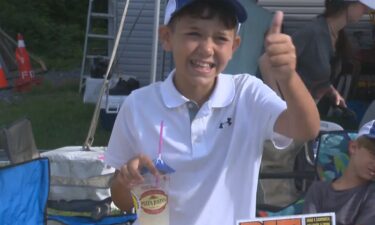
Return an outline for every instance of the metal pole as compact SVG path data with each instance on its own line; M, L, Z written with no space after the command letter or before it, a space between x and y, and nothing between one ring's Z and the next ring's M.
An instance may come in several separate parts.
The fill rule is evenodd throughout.
M90 25L91 27L90 21L92 9L93 0L89 0L89 4L86 22L87 23L86 26L85 37L84 44L83 55L81 65L80 79L79 88L79 93L81 93L83 86L84 75L85 71L86 61L87 48L88 40L88 34L90 31Z
M152 53L150 77L150 83L154 83L156 80L157 59L158 51L158 31L159 25L160 5L160 0L155 0L154 20L153 38L152 49Z
M121 20L116 37L113 50L112 53L106 73L104 77L104 82L101 88L95 108L93 116L91 122L87 137L83 145L82 149L88 151L92 145L94 140L94 136L96 131L98 119L99 118L100 108L102 97L105 91L108 87L108 77L110 72L111 72L113 65L117 52L120 40L123 30L130 0L126 0L126 2L122 16Z

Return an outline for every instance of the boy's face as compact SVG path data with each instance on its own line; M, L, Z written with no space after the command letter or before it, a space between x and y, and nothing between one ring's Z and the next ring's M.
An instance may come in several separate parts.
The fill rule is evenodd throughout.
M368 181L370 180L373 181L375 180L375 149L367 149L367 148L360 145L356 142L354 141L350 146L350 150L351 156L350 161L352 161L355 169L356 174L362 179Z
M236 34L235 29L227 29L217 16L211 19L205 19L193 18L189 16L182 16L176 20L172 26L164 26L160 28L160 37L163 43L164 50L173 52L174 61L176 68L175 83L176 87L181 90L191 90L191 88L212 88L215 82L216 76L223 71L234 52L240 44L240 38Z

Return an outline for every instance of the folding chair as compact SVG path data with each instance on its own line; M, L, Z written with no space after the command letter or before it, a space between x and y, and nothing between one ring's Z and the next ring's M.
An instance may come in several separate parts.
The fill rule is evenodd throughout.
M361 127L366 123L370 121L375 118L375 100L373 100L368 107L365 112L360 122L359 127Z
M34 160L25 162L19 164L15 164L0 168L0 224L25 225L39 225L46 224L46 207L49 191L49 162L47 158L39 158Z
M305 160L313 169L313 174L311 175L309 170L300 170L292 172L288 174L284 173L274 174L272 178L277 178L281 179L292 178L303 180L310 180L311 182L316 179L321 179L322 174L332 174L331 170L342 172L347 161L340 164L338 158L344 157L338 153L346 151L349 140L355 137L355 133L349 133L340 126L334 123L325 121L321 121L320 128L320 133L318 137L310 143L310 146L306 144L303 158L307 157ZM302 191L298 199L285 207L275 207L267 205L258 205L257 216L263 217L293 215L301 214L303 209L304 197L308 187L305 187ZM330 161L326 160L328 154L332 154L333 158ZM338 165L333 166L327 162L336 163ZM341 174L339 173L335 173L335 177Z
M355 139L357 135L357 132L347 131L333 131L331 132L323 133L319 139L318 149L315 167L318 179L324 181L329 180L333 180L338 177L342 175L344 171L348 164L349 159L349 155L347 151L348 147L350 141Z
M33 134L31 122L28 118L24 117L15 121L9 125L1 128L0 133L0 141L2 144L2 148L5 150L6 154L10 161L13 164L22 162L40 157L39 152L36 146Z

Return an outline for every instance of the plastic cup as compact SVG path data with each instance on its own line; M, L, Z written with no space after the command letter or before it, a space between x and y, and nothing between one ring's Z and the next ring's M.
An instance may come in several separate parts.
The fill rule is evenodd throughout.
M133 194L136 196L138 205L137 213L138 219L140 225L169 225L169 207L168 203L169 175L164 175L158 178L157 178L150 174L147 174L143 176L145 180L144 183L138 185L133 188Z

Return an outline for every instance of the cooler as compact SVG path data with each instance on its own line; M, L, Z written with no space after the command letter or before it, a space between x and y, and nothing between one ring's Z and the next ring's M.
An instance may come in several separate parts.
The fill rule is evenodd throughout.
M125 99L126 95L106 95L102 96L101 104L100 117L101 126L105 129L111 131L113 127L115 120L123 102Z
M109 182L114 173L115 169L104 164L104 155L105 147L94 147L89 151L83 151L81 146L69 146L41 153L41 156L49 158L51 171L51 185L50 189L49 200L64 200L68 201L75 200L88 200L99 201L110 197Z

